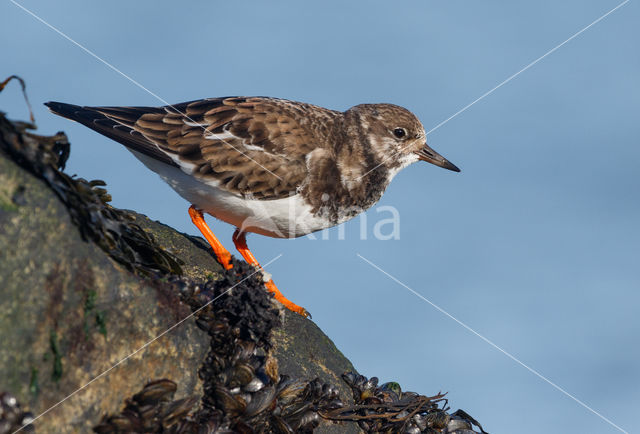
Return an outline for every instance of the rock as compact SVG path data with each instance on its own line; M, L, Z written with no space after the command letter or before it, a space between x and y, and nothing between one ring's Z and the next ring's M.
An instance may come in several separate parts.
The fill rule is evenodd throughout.
M68 210L48 185L20 166L0 150L0 308L0 342L12 344L0 347L0 389L9 391L36 416L54 407L34 423L42 432L88 432L104 415L119 411L126 399L153 379L166 378L179 382L176 398L202 394L198 371L208 351L209 337L197 327L193 316L155 341L156 337L190 314L192 310L160 279L140 277L110 257L94 243L84 241L78 228L72 221ZM310 321L286 310L282 320L283 330L274 334L274 357L282 362L280 372L302 380L320 379L337 385L347 399L350 390L340 382L340 374L354 368L326 336ZM127 211L133 222L152 235L158 245L183 261L182 270L187 277L199 280L220 278L222 269L212 256L204 240L186 235L136 213ZM301 348L307 348L318 342L317 365L310 366Z
M118 366L37 420L36 425L43 432L89 432L104 414L113 412L121 406L123 399L153 378L180 378L178 396L198 393L199 381L196 371L208 351L208 337L189 320L127 359L130 354L191 313L190 307L180 303L178 296L144 278L135 275L113 260L93 243L84 241L65 206L45 183L0 154L0 287L3 293L0 302L0 388L12 393L37 416L119 362ZM211 270L221 270L214 263Z
M28 125L10 122L0 113L0 343L0 393L7 392L17 402L11 415L33 415L36 431L67 433L92 431L196 432L206 425L210 432L289 432L348 433L362 432L355 421L370 427L393 427L392 431L420 432L438 426L445 427L451 416L439 405L444 395L430 397L402 391L395 382L377 387L377 379L359 376L351 364L313 322L284 309L268 295L252 267L234 258L234 269L225 272L212 256L205 240L183 234L134 212L115 209L107 204L109 198L101 183L72 178L62 172L70 148L63 133L48 138L27 132ZM394 420L381 420L377 411L403 417L415 414L412 428ZM463 412L454 418L467 428L476 422Z

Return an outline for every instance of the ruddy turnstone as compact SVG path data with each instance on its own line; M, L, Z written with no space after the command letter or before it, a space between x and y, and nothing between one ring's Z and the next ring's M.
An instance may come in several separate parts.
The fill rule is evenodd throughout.
M425 131L420 121L409 111L393 104L362 104L340 112L304 103L265 97L227 97L205 99L161 107L86 107L56 102L45 103L52 112L78 122L124 145L150 169L158 174L191 205L189 212L193 222L207 239L220 263L227 269L231 268L230 254L217 239L203 219L204 212L235 226L234 244L246 261L259 268L259 264L246 245L246 232L281 238L297 237L340 224L366 210L379 200L391 180L401 169L420 160L457 172L458 168L427 145ZM289 309L306 316L308 311L286 299L270 278L264 285Z

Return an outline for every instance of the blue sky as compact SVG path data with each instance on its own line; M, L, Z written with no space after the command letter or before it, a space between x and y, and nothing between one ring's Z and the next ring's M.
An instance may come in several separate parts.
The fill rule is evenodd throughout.
M430 134L429 144L463 170L459 175L424 163L411 166L397 176L378 205L395 207L400 213L400 240L360 240L360 220L346 223L344 241L331 229L327 239L279 240L250 235L248 244L264 263L282 254L268 269L287 297L310 310L319 325L364 375L398 381L405 389L427 394L448 390L451 406L467 410L491 432L620 432L612 426L357 256L366 258L626 431L640 431L636 413L640 405L640 293L640 178L637 167L640 162L640 50L640 5L633 0ZM71 1L56 3L28 0L24 6L170 103L206 97L232 95L267 95L308 102L340 110L365 102L389 102L408 107L429 130L620 3L616 1L468 1L269 2L101 2ZM6 0L0 4L1 75L20 74L26 81L41 133L65 130L73 145L67 172L106 181L115 206L133 209L190 234L198 233L189 220L186 202L119 145L79 125L50 115L41 104L49 99L85 105L162 105L158 100ZM28 116L16 87L3 92L0 106L16 119ZM214 232L231 248L232 226L209 219ZM382 214L368 211L369 235Z

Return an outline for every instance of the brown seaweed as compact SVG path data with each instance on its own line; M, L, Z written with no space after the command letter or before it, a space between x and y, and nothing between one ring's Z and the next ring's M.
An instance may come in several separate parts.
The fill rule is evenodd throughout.
M94 242L114 259L136 273L162 279L194 312L197 326L210 336L209 352L198 370L204 396L173 399L180 385L168 379L159 379L149 383L127 400L119 413L104 416L94 430L98 433L127 432L182 433L311 433L323 420L338 423L354 421L366 432L413 433L441 433L470 432L473 424L483 430L473 418L461 410L449 415L445 395L440 393L430 397L411 392L403 392L397 383L378 384L377 377L368 378L355 373L345 373L342 378L353 389L351 400L339 396L335 387L316 378L308 382L279 374L277 361L271 354L271 331L279 326L280 314L253 268L244 262L234 261L234 268L222 274L222 279L201 283L181 276L180 260L157 245L154 239L131 220L126 212L112 207L103 182L71 177L63 172L71 147L63 132L50 136L38 136L26 130L35 128L33 123L10 122L0 111L0 152L5 152L18 164L47 183L65 205L84 240ZM22 411L14 397L0 393L0 433L12 432L26 424L24 430L32 431L31 414Z
M15 122L9 121L0 111L0 150L5 152L19 165L47 183L68 209L72 222L77 226L83 239L93 241L115 260L129 269L143 275L152 275L156 273L182 274L181 260L158 246L150 235L134 223L127 212L113 207L108 204L111 198L106 191L104 182L99 180L90 181L70 176L63 172L65 165L70 153L70 143L62 131L52 136L42 136L31 133L28 129L35 129L34 123Z

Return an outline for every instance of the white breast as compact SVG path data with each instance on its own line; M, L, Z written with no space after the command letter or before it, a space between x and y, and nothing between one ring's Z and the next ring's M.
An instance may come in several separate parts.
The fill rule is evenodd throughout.
M130 151L151 170L157 173L180 195L199 209L217 218L235 226L246 232L252 232L276 238L290 238L302 236L334 225L327 219L314 216L311 212L311 208L298 193L286 198L271 200L259 200L230 193L216 187L216 182L203 182L177 168L160 162L136 151Z

